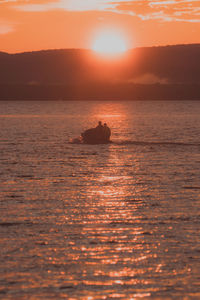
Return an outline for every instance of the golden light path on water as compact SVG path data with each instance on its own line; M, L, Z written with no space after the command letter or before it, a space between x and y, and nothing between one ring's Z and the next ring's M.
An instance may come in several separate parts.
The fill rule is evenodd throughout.
M143 288L139 288L135 289L134 286L148 286L151 282L150 278L143 278L143 274L147 271L150 273L153 267L147 265L150 260L155 260L157 256L152 250L157 248L157 244L151 249L146 245L144 236L145 230L142 225L142 216L139 211L145 205L142 199L142 194L146 188L136 185L142 178L138 178L137 182L133 182L133 176L126 173L126 167L130 167L130 160L134 167L136 174L140 168L138 159L133 159L131 152L128 156L124 147L122 155L118 148L111 146L106 148L106 154L103 161L99 160L97 169L92 174L90 173L93 165L87 162L87 174L82 178L86 186L84 191L87 201L83 203L82 213L77 216L72 215L74 225L74 217L78 223L82 225L82 234L86 243L81 249L81 256L85 257L86 262L84 262L82 272L86 276L82 283L88 286L107 287L109 296L111 298L135 299L139 297L143 298L152 295L148 292L143 292ZM108 122L113 129L116 123L119 129L121 123L128 119L127 114L122 104L106 105L106 112L102 102L91 113L90 119L94 118ZM82 299L99 299L102 291L90 292L86 292L91 294ZM161 272L162 264L155 263L156 272ZM112 292L113 286L118 287L123 290L120 293ZM77 256L73 254L71 259L80 261L80 252ZM157 291L155 286L151 291ZM96 110L102 113L95 114ZM143 269L145 264L147 270ZM106 299L106 296L101 298Z
M200 125L198 106L191 112L192 107L182 103L163 103L154 102L122 103L118 102L68 103L28 103L2 104L1 127L0 162L1 214L0 229L2 239L0 268L3 275L0 297L11 300L14 294L16 299L64 299L75 300L124 299L167 299L171 297L185 299L199 296L199 187L199 167L197 162L199 155L199 146L195 140ZM99 120L108 124L112 129L112 143L107 145L85 145L69 143L70 138L75 137L85 128L95 127ZM185 131L184 141L181 140ZM190 129L186 131L190 122Z

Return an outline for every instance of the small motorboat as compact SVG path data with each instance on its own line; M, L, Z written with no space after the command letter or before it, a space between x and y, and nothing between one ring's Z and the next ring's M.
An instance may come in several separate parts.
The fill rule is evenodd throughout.
M111 143L110 137L111 135L111 131L109 127L108 127L106 123L103 126L100 121L99 124L97 127L88 129L84 131L81 135L83 143L92 144L104 144Z

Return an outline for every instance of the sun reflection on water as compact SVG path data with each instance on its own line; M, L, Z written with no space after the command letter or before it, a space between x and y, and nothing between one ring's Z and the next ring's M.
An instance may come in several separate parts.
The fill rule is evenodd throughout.
M144 231L142 224L142 217L139 212L144 202L137 200L141 198L140 191L140 187L134 184L135 181L132 175L126 174L122 171L124 164L124 158L111 144L107 149L107 155L104 159L104 168L95 171L95 177L85 175L84 180L87 184L85 188L86 193L85 212L77 218L81 224L82 246L80 247L81 253L69 257L72 260L85 261L82 265L82 272L87 279L83 279L82 283L87 286L108 287L119 286L123 287L125 283L129 290L129 294L131 294L134 286L148 285L150 280L142 276L146 272L142 266L148 264L148 261L154 259L153 253L150 252L145 244ZM134 160L135 169L139 168L138 162ZM98 295L93 295L93 299L98 299ZM126 295L126 299L131 299L130 296ZM123 291L118 297L123 297ZM76 251L79 251L75 244ZM141 297L145 295L141 293ZM136 297L139 297L139 292Z

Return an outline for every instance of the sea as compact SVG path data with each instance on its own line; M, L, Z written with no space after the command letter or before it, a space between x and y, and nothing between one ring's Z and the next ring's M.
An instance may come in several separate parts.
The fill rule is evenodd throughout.
M200 101L35 101L0 101L0 299L38 300L43 299L91 300L106 299L200 299ZM112 131L111 144L89 145L78 143L78 138L85 129L97 126L98 121L106 122Z

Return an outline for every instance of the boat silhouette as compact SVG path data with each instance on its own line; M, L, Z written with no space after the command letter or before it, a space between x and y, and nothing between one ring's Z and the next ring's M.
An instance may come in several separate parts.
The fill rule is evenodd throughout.
M81 136L83 143L92 144L104 144L111 143L110 137L111 135L111 131L109 127L108 127L106 123L105 122L103 126L100 120L99 123L97 127L88 129L81 133Z

